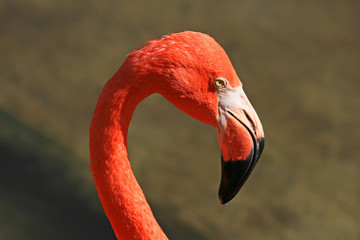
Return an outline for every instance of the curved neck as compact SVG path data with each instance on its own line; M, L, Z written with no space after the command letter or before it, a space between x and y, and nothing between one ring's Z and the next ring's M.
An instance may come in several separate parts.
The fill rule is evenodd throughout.
M120 71L106 83L98 101L90 127L90 141L91 169L100 200L118 239L168 239L165 235L156 221L141 189L134 176L128 159L127 146L127 137L128 127L133 113L137 104L146 97L154 93L146 86L148 82L135 79L128 79L128 76Z

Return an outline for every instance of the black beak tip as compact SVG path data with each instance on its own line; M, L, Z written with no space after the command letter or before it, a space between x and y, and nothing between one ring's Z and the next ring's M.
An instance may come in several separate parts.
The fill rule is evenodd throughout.
M232 160L224 161L223 156L221 161L222 165L222 173L221 182L218 195L220 200L221 204L225 204L234 198L241 188L246 181L251 171L251 166L253 154L249 154L251 155L245 160Z
M256 140L259 145L254 149L254 147L249 155L245 160L234 160L230 159L226 161L224 159L221 155L221 162L222 172L221 181L218 194L220 202L224 205L234 198L246 181L250 175L256 164L264 148L265 142L264 136Z
M236 194L234 196L230 197L230 195L223 195L219 193L219 198L220 202L222 205L226 205L227 203L233 199Z

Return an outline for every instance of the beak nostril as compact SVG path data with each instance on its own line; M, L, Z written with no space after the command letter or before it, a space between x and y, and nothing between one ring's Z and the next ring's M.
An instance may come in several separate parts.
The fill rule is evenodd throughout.
M256 130L255 125L253 121L245 110L243 110L243 112L250 124L254 132L256 133Z

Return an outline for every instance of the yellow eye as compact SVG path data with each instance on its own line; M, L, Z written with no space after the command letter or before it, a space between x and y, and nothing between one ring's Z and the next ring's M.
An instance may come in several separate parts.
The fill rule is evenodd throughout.
M227 83L225 78L219 77L220 78L215 78L213 83L216 88L218 89L226 87L226 85Z

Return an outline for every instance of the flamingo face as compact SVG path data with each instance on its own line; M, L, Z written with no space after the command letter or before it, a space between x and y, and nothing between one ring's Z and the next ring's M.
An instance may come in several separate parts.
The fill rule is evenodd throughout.
M183 88L186 84L181 85L181 94L174 94L170 91L163 95L182 110L194 118L212 125L216 127L217 131L218 142L222 153L221 159L222 173L218 195L221 203L225 204L235 197L248 178L255 166L264 148L264 132L259 118L243 90L242 85L238 78L232 78L232 83L226 77L219 77L211 78L209 73L204 76L197 78L205 84L210 77L210 88L203 87L193 88ZM185 96L180 98L172 96Z
M261 154L264 147L264 133L259 119L256 113L245 94L241 85L233 87L229 84L227 79L221 77L214 79L214 86L216 90L218 101L217 130L218 136L218 142L222 151L221 161L222 167L222 173L221 182L219 190L219 198L222 204L226 204L235 196L246 181L256 164Z

